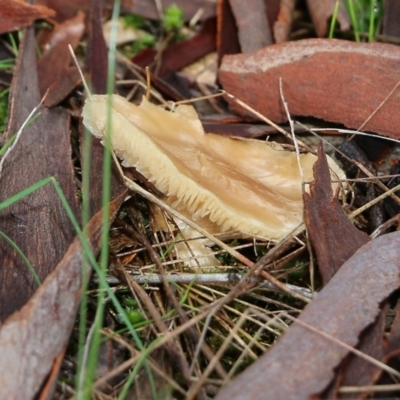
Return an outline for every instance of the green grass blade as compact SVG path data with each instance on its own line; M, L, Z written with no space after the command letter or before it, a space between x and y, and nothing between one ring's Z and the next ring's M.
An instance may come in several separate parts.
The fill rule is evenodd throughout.
M78 350L78 361L76 385L76 392L80 393L84 383L82 376L84 369L84 349L87 332L87 314L88 300L87 291L89 280L89 276L83 272L89 267L89 260L85 253L82 269L82 286L79 316ZM83 160L85 160L82 170L82 227L86 226L90 218L90 164L92 145L92 135L86 128L84 131L84 137Z
M1 203L0 204L0 211L1 211L10 206L16 202L28 196L37 190L51 182L51 178L46 178L42 180L25 189Z
M14 134L14 135L10 137L0 150L0 156L2 156L12 144L14 141L17 135L18 134Z
M330 25L329 36L327 36L331 39L333 38L334 30L335 24L336 26L337 17L339 6L339 0L337 0L335 4L331 21Z
M352 0L347 0L347 6L350 16L350 18L353 28L355 39L358 42L360 42L360 33L359 26L354 7L354 1Z
M0 237L4 239L7 243L11 245L24 262L32 275L34 280L39 287L41 284L40 278L38 276L34 268L28 259L18 245L7 235L4 232L0 231Z

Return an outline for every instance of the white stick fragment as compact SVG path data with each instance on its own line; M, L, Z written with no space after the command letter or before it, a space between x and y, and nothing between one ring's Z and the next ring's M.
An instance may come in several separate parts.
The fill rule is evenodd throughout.
M48 94L48 90L43 97L40 102L31 112L21 126L16 135L14 142L8 148L2 158L0 162L0 174L1 174L4 163L6 159L13 150L17 144L21 136L23 131L27 125L31 120L39 108L40 108Z

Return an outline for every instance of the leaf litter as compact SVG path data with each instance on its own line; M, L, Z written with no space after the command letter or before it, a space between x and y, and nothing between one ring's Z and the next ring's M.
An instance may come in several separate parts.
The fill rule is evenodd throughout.
M398 333L396 318L390 330L390 347L386 345L382 338L383 333L388 330L385 316L392 312L393 304L389 301L386 306L382 303L398 285L398 270L396 275L396 262L390 262L391 257L395 258L396 233L383 236L363 245L368 239L368 235L362 233L349 223L340 205L330 191L330 180L323 166L323 153L319 150L319 169L324 169L326 173L316 172L315 178L318 183L311 184L311 197L306 194L306 221L310 238L316 252L317 264L323 280L324 287L300 315L299 322L294 322L285 334L281 334L293 320L293 315L298 315L304 306L299 299L304 299L303 295L298 296L298 300L289 300L280 294L276 295L261 289L262 278L270 279L288 293L296 293L273 277L277 276L299 285L308 285L308 268L312 269L313 259L305 257L307 245L306 237L300 235L295 238L288 238L276 245L255 237L253 242L247 242L240 238L234 240L230 237L231 248L222 242L216 241L230 256L224 255L221 259L222 266L218 268L189 269L177 260L173 250L174 244L183 239L174 225L169 232L156 232L151 230L152 211L147 202L135 195L123 205L119 212L113 229L115 238L124 233L125 237L115 249L111 248L111 262L122 275L118 275L122 282L130 282L131 290L130 296L136 299L140 306L140 311L134 308L130 312L137 317L140 313L140 323L135 326L140 335L150 340L161 334L162 338L153 348L161 348L153 353L153 359L149 358L150 372L145 368L140 371L136 385L131 389L116 389L125 391L130 396L147 396L154 399L154 390L163 392L167 398L172 392L166 387L173 387L174 395L190 398L219 397L236 390L236 386L245 389L248 382L252 382L251 389L258 395L268 393L262 390L264 378L268 374L265 380L269 379L268 368L260 368L256 361L253 367L245 368L263 353L258 363L269 357L276 357L277 365L283 365L287 353L293 347L292 358L300 360L305 359L302 378L296 378L297 365L295 361L281 374L275 377L273 388L282 393L295 393L308 383L308 394L321 395L332 393L336 396L344 396L349 387L339 387L343 384L348 385L370 385L376 382L388 382L389 376L395 372L384 367L390 372L379 375L382 365L370 361L357 355L347 346L357 346L362 351L386 363L390 362L389 358L398 351L397 339ZM97 393L101 392L106 396L115 394L112 389L113 385L123 382L126 378L131 379L126 369L132 366L135 373L139 371L139 366L143 364L139 355L150 354L150 350L138 350L129 336L123 333L117 334L116 330L124 326L115 312L112 305L107 302L107 313L103 332L105 341L100 350L101 358L94 387ZM100 17L103 11L98 1L91 11L91 17L89 46L93 49L87 56L87 65L92 76L95 87L95 93L105 94L106 64L106 51L101 29ZM186 91L180 91L179 98L185 97L188 89L200 91L206 95L211 90L182 74L173 72L167 79L162 76L151 75L150 80L155 83L152 92L157 88L168 99L170 95L177 96L172 92L180 85L184 86ZM53 360L58 352L58 363L53 372L53 380L57 375L57 368L61 367L60 375L65 382L62 387L54 381L58 395L73 394L73 384L67 378L75 373L66 360L62 361L62 354L58 350L42 355ZM92 173L92 188L98 188L91 191L92 215L100 206L100 178L102 151L98 141L96 144L98 151L94 158ZM194 283L197 275L205 275L210 272L218 272L226 275L227 281L233 283L241 279L231 290L223 285L202 285ZM76 2L72 1L65 5L57 5L57 23L72 21L71 18L76 18ZM157 275L163 283L161 288L155 279L152 284L144 284L144 291L129 279L129 273L140 273L143 278L152 276L156 267ZM214 8L214 14L206 10L204 20L215 14L219 18L218 27L223 17L227 22L226 6L232 6L234 2L219 1L218 9ZM168 283L164 278L170 274L192 274L194 281L187 286L180 283ZM138 1L143 10L147 8L155 20L160 19L163 9L157 9L152 2ZM314 362L316 367L320 366L321 357L326 355L329 361L318 370L321 380L305 378L304 371L311 374ZM125 59L123 66L132 73L136 73L135 78L144 82L145 72ZM145 198L164 207L163 202L143 188L129 184L134 191L141 193ZM300 115L286 87L288 80L284 78L283 83L284 93L291 112ZM389 96L382 106L368 122L367 129L385 111L385 106L394 100ZM250 128L244 128L254 119L248 115L241 113L235 116L235 121L243 122L243 132ZM273 14L268 14L268 22L272 28L279 13L279 2L275 2ZM300 353L314 344L322 349L314 354L315 358ZM189 21L194 14L193 9L199 2L194 6L184 7L184 20ZM321 117L312 107L312 102L308 104L309 96L302 99L312 116ZM224 109L224 103L214 98L212 105L213 110L219 112ZM357 264L353 271L349 271L349 265L360 262L360 256L362 262L369 262L370 268L363 269ZM359 128L358 121L336 120L330 115L327 119L347 124ZM119 286L114 289L122 302L127 286ZM321 337L321 333L316 332L319 328L327 330L329 334L339 339L340 343L329 337ZM260 111L260 99L254 105L240 94L239 99L244 100L256 109ZM156 193L149 183L141 176L140 181L145 188ZM249 379L248 374L252 372L245 372L229 383L230 379L242 370L255 371ZM142 96L141 91L133 86L132 95L136 100ZM363 226L363 216L353 216L357 227ZM334 383L332 383L333 369L342 361ZM343 209L347 212L357 213L351 204L345 204ZM69 333L69 329L60 328L64 334L58 343L64 342ZM365 330L366 325L372 323L380 311L380 305L383 311L375 324ZM395 86L392 81L381 92L383 98L388 95L390 85ZM57 104L65 95L55 91L56 96L53 104ZM386 126L380 125L377 131L392 136L392 132L387 133ZM367 116L383 101L382 97L372 108L367 110ZM246 13L236 13L235 17L241 23ZM289 27L293 22L290 18L290 11L284 17ZM121 349L126 349L130 356L121 358ZM222 46L218 41L217 45L221 58L224 53ZM168 367L164 363L172 359L179 360ZM83 9L89 9L88 2L79 2ZM366 371L361 380L357 376L357 371ZM272 108L272 115L269 111L264 113L279 122L274 116ZM226 110L222 120L231 118ZM71 88L76 84L77 80L72 81L67 85ZM380 279L373 281L372 277L375 272ZM295 386L287 385L287 382L300 382ZM220 253L215 244L210 250ZM72 71L72 67L68 62L62 63ZM232 280L228 277L231 272L237 277ZM336 258L338 246L341 250L340 257ZM294 125L296 132L300 132L300 125ZM227 35L224 29L216 35ZM128 2L124 2L126 9L131 10ZM372 64L379 63L376 59L370 58ZM73 306L69 317L70 318L75 314ZM320 239L320 229L326 239ZM329 328L333 329L339 336L333 335ZM388 263L387 271L383 265L384 261ZM218 394L220 386L227 386ZM166 219L171 222L169 215L164 213ZM303 343L304 339L304 346L295 346L296 343ZM139 235L133 235L132 226ZM108 334L112 334L112 339L106 340ZM126 175L133 174L129 170L125 170ZM367 300L363 309L364 304L362 294ZM274 341L278 336L282 336L275 344ZM162 97L157 96L152 99L156 101ZM184 66L185 56L182 61L178 62ZM257 87L252 96L260 91ZM249 33L244 30L240 33L245 35ZM174 87L169 86L174 78ZM308 326L301 325L304 319ZM115 193L123 189L120 185ZM278 325L270 323L280 320ZM363 114L362 123L367 119ZM349 307L350 302L354 303L354 307ZM371 284L371 297L368 293ZM187 46L183 40L183 49ZM362 246L358 252L356 252L358 246ZM274 44L268 48L272 51ZM118 188L114 182L113 189ZM242 396L249 395L250 390ZM368 97L360 94L360 98ZM281 377L286 376L283 383ZM122 94L128 93L121 89ZM261 386L257 387L258 379ZM380 190L386 190L384 185ZM135 171L135 178L139 176ZM341 297L342 292L347 295ZM168 323L168 330L164 329ZM77 257L81 256L78 250ZM72 324L70 319L66 322ZM279 96L274 100L279 101ZM312 335L312 339L306 339ZM30 375L30 371L24 374ZM157 74L156 68L153 73ZM154 325L153 320L158 322ZM215 86L210 89L215 90ZM31 307L28 302L27 307Z
M71 157L69 125L69 116L63 109L44 109L38 119L25 129L19 141L4 163L0 178L2 202L32 184L53 175L60 184L69 203L77 216L79 215L79 206L77 202ZM73 228L61 203L53 187L49 185L36 192L23 202L19 202L1 211L2 231L20 247L35 268L40 279L44 280L61 259L75 235ZM34 107L39 103L41 98L36 69L36 57L34 49L34 31L29 27L21 46L12 85L10 112L6 138L10 139L19 128ZM0 313L0 320L4 321L10 315L24 304L36 290L37 286L25 264L9 245L2 240L0 253L1 263L8 268L1 268ZM54 229L59 232L58 236L53 234ZM35 232L34 241L31 232Z

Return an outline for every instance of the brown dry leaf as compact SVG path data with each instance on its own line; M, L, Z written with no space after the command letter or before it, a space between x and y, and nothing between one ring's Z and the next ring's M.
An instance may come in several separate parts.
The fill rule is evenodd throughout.
M344 263L335 275L316 297L304 310L299 317L300 321L350 346L356 346L361 332L376 319L380 311L380 304L395 290L399 287L400 263L400 231L380 237L364 245L348 260ZM298 323L294 323L271 348L268 352L225 387L216 398L217 400L274 399L295 400L308 398L323 391L331 381L334 375L334 369L349 352L346 348Z
M54 109L43 109L41 114L32 124L25 128L16 146L5 161L0 178L0 201L4 201L22 190L43 179L52 176L58 181L75 215L79 218L79 206L76 194L75 178L71 161L70 119L66 110ZM75 232L64 208L52 185L47 185L2 211L0 215L3 231L19 246L34 267L40 279L44 280L61 259L75 236ZM39 103L40 97L36 66L35 40L33 28L28 28L24 33L14 74L10 98L11 104L6 139L11 138L18 130L30 113ZM10 245L2 239L0 243L0 322L24 305L37 289L37 285L24 262Z
M233 14L235 18L238 32L238 37L242 53L249 53L260 49L273 43L271 32L267 15L266 2L263 0L254 0L250 2L244 2L241 0L229 0Z
M279 12L276 20L273 26L273 34L275 43L280 43L287 42L289 39L290 33L292 26L293 13L295 6L295 0L281 0Z
M100 6L102 10L111 10L115 1L113 0L48 0L34 0L35 3L44 6L46 6L52 9L56 12L55 20L60 23L72 18L80 11L88 12L93 6L91 5ZM121 0L121 6L125 11L129 11L132 7L133 3L133 0Z
M88 47L86 54L86 64L88 72L90 73L93 92L97 94L102 94L106 93L108 68L107 57L107 48L103 34L102 23L102 2L94 0L90 15ZM86 138L83 133L84 129L81 124L80 135L81 138L80 143L82 158L82 165L88 162L90 163L90 189L89 193L90 199L90 215L93 215L100 210L102 202L102 177L104 154L104 149L98 140L91 140L91 153L88 161L85 156L84 145ZM120 174L113 165L112 172L111 194L112 198L119 196L125 189Z
M32 24L34 20L41 19L47 19L55 15L55 13L52 9L38 5L31 5L22 0L0 0L0 34L1 34L20 29L28 26Z
M223 56L228 54L247 53L259 49L272 43L271 31L270 27L275 23L278 15L280 4L280 0L258 0L255 2L243 2L236 0L218 0L217 11L217 39L218 65Z
M279 90L279 79L282 78L285 99L293 116L311 116L343 124L351 128L359 128L387 97L399 80L398 71L400 51L398 46L380 43L354 43L349 41L321 39L308 39L299 41L273 45L252 54L225 56L219 74L219 80L225 90L276 122L287 122L287 116L281 102ZM395 138L399 138L400 115L397 111L400 107L399 89L394 93L362 129L376 132ZM231 108L241 114L248 114L236 103L228 99L231 103Z
M398 22L398 17L400 14L400 3L396 0L386 0L384 3L384 7L382 19L382 34L385 36L389 36L393 38L400 38L400 25Z
M43 44L43 55L38 64L38 71L40 91L43 96L48 89L49 91L45 101L45 105L51 107L61 102L77 85L81 79L78 71L76 67L70 67L71 55L68 45L75 49L79 42L84 32L85 27L84 20L85 16L83 12L79 11L75 17L55 26L50 37L48 37L47 42Z
M237 29L235 19L230 5L229 0L218 0L217 11L217 42L218 62L218 66L222 59L222 57L228 54L235 54L240 53L240 45L237 33Z
M318 150L318 160L314 165L314 182L310 184L310 194L306 193L303 194L305 219L306 227L316 253L318 262L319 270L322 276L324 285L326 285L342 264L352 256L359 248L370 240L369 236L365 233L357 229L350 221L344 212L337 198L334 197L332 189L331 177L328 164L322 146L322 142L320 142Z
M308 7L311 17L313 23L318 37L323 38L327 33L328 25L333 15L334 10L337 0L318 0L320 1L307 0ZM342 31L349 30L351 26L347 12L342 0L339 3L339 9L336 17Z
M0 399L31 399L37 393L50 370L54 360L62 350L69 338L74 323L79 302L84 255L79 238L75 239L58 265L47 278L25 306L6 320L0 329ZM99 251L102 223L102 213L98 212L91 220L85 230L91 250L95 254ZM124 199L125 193L110 203L110 218L114 217Z
M317 256L319 270L322 276L324 285L326 285L342 264L354 254L359 248L370 240L369 236L355 228L345 214L337 199L333 197L329 171L321 142L318 151L318 161L314 166L315 181L310 186L310 194L304 193L305 223ZM338 385L355 386L372 384L380 369L376 366L355 355L351 354L342 364L335 379L336 383L328 393L324 393L323 398L332 398L337 396L336 392ZM383 356L383 334L386 312L382 312L377 323L372 324L361 336L358 349L364 353L381 360Z

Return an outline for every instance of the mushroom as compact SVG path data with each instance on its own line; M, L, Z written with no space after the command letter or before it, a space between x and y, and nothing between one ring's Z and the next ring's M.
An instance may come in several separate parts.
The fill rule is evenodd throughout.
M293 152L283 149L280 145L267 142L240 140L204 132L197 114L192 106L182 105L176 107L173 112L154 105L144 98L138 107L119 95L112 95L112 109L108 111L107 96L93 95L86 103L83 110L84 125L97 137L104 138L107 124L107 116L111 115L111 144L118 157L122 159L124 166L134 167L168 197L168 201L176 209L190 214L193 221L200 222L212 232L240 231L246 234L260 236L273 240L281 239L294 230L303 220L302 181L297 156L300 161L305 182L313 181L312 167L317 157L310 153L297 155ZM344 179L345 175L333 160L329 158L329 166L339 179Z

